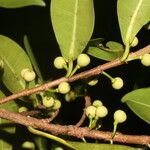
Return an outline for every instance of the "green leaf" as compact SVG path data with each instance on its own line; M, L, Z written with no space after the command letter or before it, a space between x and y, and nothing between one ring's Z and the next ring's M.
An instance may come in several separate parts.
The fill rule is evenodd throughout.
M16 127L10 123L10 121L3 119L0 118L0 127L1 125L0 130L0 132L4 133L3 132L7 133L6 135L2 134L5 136L3 140L3 136L1 139L0 137L0 150L7 150L5 149L9 150L12 150L12 144L8 142L10 141L5 140L8 138L8 140L10 135L15 133ZM1 103L0 108L6 109L10 111L17 112L18 108L17 103L16 105L15 101L11 101L8 103L2 104ZM1 90L0 93L0 99L4 97L6 96L2 93L2 92Z
M101 43L102 45L102 43L104 40L104 38L95 38L97 39L92 39L88 42L88 46L95 46L98 47Z
M138 89L126 94L122 99L122 102L125 102L133 112L137 115L142 119L148 123L150 124L150 117L149 113L150 111L150 88L141 88L143 89Z
M9 8L17 8L27 6L34 5L41 6L45 6L46 5L44 1L42 0L0 0L0 7Z
M106 43L106 47L108 47L111 51L118 52L123 52L124 50L124 49L123 45L117 42L113 41L110 41Z
M64 58L68 60L75 60L79 54L83 51L87 44L93 32L94 24L94 11L93 0L68 0L70 1L62 0L51 0L51 17L54 30L56 37L57 40L60 47L61 53Z
M33 69L29 59L27 55L21 47L15 42L7 37L0 35L0 59L2 59L4 63L4 71L2 76L2 80L5 85L12 93L17 92L21 90L25 89L25 82L23 78L21 77L21 73L22 69L27 68ZM29 87L31 87L35 85L34 81L29 84Z
M118 14L118 18L121 32L122 38L123 41L125 45L130 44L133 40L136 35L142 27L144 25L150 20L150 0L118 0L117 8Z
M111 144L98 144L90 143L76 142L68 142L76 148L76 150L143 150L140 148L135 148L127 146Z
M123 46L119 43L112 41L110 41L105 45L109 48L107 48L102 45L99 46L98 44L97 47L90 46L87 51L88 54L92 56L103 60L110 61L111 61L119 57L121 57L124 51Z
M36 72L41 81L43 81L43 79L42 75L38 66L38 64L34 55L31 47L27 36L26 34L24 37L24 45L30 59L30 61L31 61Z

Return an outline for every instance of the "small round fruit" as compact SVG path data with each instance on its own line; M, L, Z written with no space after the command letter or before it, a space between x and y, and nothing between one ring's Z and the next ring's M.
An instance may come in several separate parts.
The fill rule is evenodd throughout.
M31 149L35 149L35 144L34 143L29 141L25 141L22 145L22 148Z
M121 89L122 88L124 84L123 80L119 77L117 77L113 79L112 82L112 87L117 90Z
M84 67L88 65L90 62L90 57L86 54L83 53L79 55L77 59L77 63L80 67Z
M134 47L138 45L139 41L137 37L135 37L132 42L131 45L131 47Z
M101 118L105 117L108 113L108 111L106 107L104 106L99 106L98 108L97 106L96 113L96 117Z
M88 82L89 87L90 86L94 86L98 83L98 79L94 79Z
M141 58L141 63L145 66L150 66L150 54L144 54Z
M63 69L66 64L66 62L64 58L60 56L58 57L56 57L54 61L54 66L58 69Z
M94 118L96 113L96 107L92 106L88 106L85 111L86 111L86 116L90 118Z
M74 91L70 91L65 95L65 99L67 102L71 102L75 100L76 96L75 92Z
M68 82L61 82L58 86L58 92L62 94L65 94L69 92L70 90L70 86Z
M57 98L54 102L53 109L56 110L60 108L61 107L61 103L59 99L58 101Z
M20 107L18 110L19 113L24 112L28 110L26 107Z
M114 116L114 120L118 123L122 123L126 121L127 117L126 113L122 110L117 110L116 112L115 110Z
M103 105L103 103L99 100L94 100L92 105L96 107L99 107Z
M54 150L65 150L61 147L55 147Z
M43 105L46 107L52 107L54 105L55 101L53 97L49 97L45 96L42 101Z
M29 69L30 68L26 68L21 71L21 75L26 82L30 82L34 80L36 76L36 75L34 71Z

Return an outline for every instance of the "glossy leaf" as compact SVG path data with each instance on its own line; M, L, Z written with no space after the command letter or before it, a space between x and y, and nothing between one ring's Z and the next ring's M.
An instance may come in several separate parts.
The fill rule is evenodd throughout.
M98 144L90 143L76 142L68 142L76 148L76 150L143 150L140 148L135 148L127 146L111 144Z
M118 0L117 8L118 14L118 18L121 32L122 38L123 41L125 45L131 43L136 35L142 27L144 25L150 20L150 0Z
M34 5L41 6L45 6L45 2L42 0L0 0L0 7L9 8L17 8L27 6Z
M25 82L23 78L21 77L21 73L22 69L27 68L33 69L29 59L27 55L21 47L15 42L7 37L0 35L0 58L3 60L4 64L4 71L2 76L2 80L5 85L11 92L15 92L19 91L23 89L25 89ZM34 82L31 82L29 86L31 86L35 85Z
M11 141L7 141L6 138L10 139L9 138L9 137L6 136L10 136L10 135L15 133L15 129L16 129L14 125L10 124L10 121L3 119L0 118L0 127L1 125L0 130L0 132L4 133L3 132L7 133L6 135L2 134L5 136L3 140L3 135L0 139L0 150L7 150L5 149L10 150L12 150L12 144L8 142L10 142ZM9 103L1 104L0 106L0 110L1 108L6 109L10 111L17 112L18 108L17 103L16 105L15 101L10 101ZM0 90L0 98L3 98L5 96Z
M94 57L104 60L111 61L117 58L122 56L124 51L123 46L119 43L112 41L108 41L106 45L107 47L102 46L104 45L97 45L97 47L90 46L87 51L88 54Z
M141 88L143 89L138 89L126 94L122 99L122 102L125 102L133 112L137 115L142 119L148 123L150 124L150 114L149 116L150 110L150 88Z
M40 70L38 66L38 64L34 55L31 47L27 36L25 34L24 39L24 45L30 59L30 61L31 61L36 72L41 81L43 81L43 78Z
M87 44L92 34L94 26L94 11L93 0L68 0L70 1L62 0L51 0L51 16L53 28L56 36L56 38L60 47L61 53L64 58L68 60L75 60L79 54L83 51Z

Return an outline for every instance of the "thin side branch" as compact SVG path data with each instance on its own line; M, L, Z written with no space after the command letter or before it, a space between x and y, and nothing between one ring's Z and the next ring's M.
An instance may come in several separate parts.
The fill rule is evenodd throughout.
M0 109L0 118L8 119L9 120L16 123L21 124L25 126L30 126L34 128L35 128L49 132L59 134L64 134L66 135L75 137L80 138L86 137L96 139L102 139L108 141L111 139L112 132L106 132L94 130L90 130L89 128L72 126L73 125L67 126L52 124L50 124L44 121L44 122L38 119L30 117L24 116L18 113L10 112L4 109ZM135 144L146 145L150 143L150 136L142 135L127 135L119 133L118 132L114 138L114 141L122 143Z
M124 64L120 59L116 59L116 60L109 62L106 63L102 65L96 67L87 71L82 72L73 76L69 78L62 77L62 78L57 79L53 81L51 81L40 86L29 89L24 90L20 92L16 93L4 98L0 99L0 104L2 104L12 100L15 99L25 96L32 95L30 94L36 93L47 90L50 88L54 87L58 85L62 82L65 81L69 82L73 82L80 79L87 78L93 76L95 76L101 73L102 71L119 66L123 64ZM147 46L137 51L129 54L129 60L130 60L135 57L142 55L146 53L150 53L150 45Z
M91 105L91 98L89 96L85 96L84 100L85 98L85 108L83 109L83 113L79 121L75 126L78 127L80 127L84 122L86 118L86 116L85 109L89 106Z

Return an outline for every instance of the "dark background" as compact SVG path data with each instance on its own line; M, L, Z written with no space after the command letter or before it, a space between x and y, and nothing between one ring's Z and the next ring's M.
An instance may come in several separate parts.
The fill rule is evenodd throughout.
M16 9L8 9L0 8L0 33L11 38L24 47L23 42L23 37L26 33L28 35L29 39L40 68L45 80L47 80L54 76L56 77L60 77L62 72L57 70L53 66L53 60L56 56L60 55L60 51L53 32L52 25L50 19L50 13L49 9L50 3L48 0L45 0L47 6L42 8L43 7L32 6ZM113 112L117 109L124 109L128 115L128 122L119 126L119 130L124 133L135 134L150 134L150 126L135 115L130 111L126 105L121 103L120 100L122 96L132 90L135 85L139 87L145 87L150 86L150 69L141 65L139 61L134 61L136 62L131 62L127 65L121 66L117 68L114 68L108 71L112 76L121 76L124 80L125 84L124 88L118 91L113 90L108 79L102 76L100 78L99 84L88 91L93 99L100 99L103 101L104 105L108 107L109 111L109 116L104 119L103 124L103 130L112 130L113 123L112 120ZM92 38L97 38L102 37L108 40L112 40L122 42L121 39L117 17L116 6L116 0L106 0L104 1L95 1L95 10L96 20L94 32ZM83 103L82 99L72 103L66 104L65 102L60 115L65 123L70 124L77 122L81 115L82 111ZM150 31L143 28L138 34L139 42L137 49L141 48L149 44L150 40ZM103 61L92 58L93 64L89 67L93 67L103 63L105 62Z

